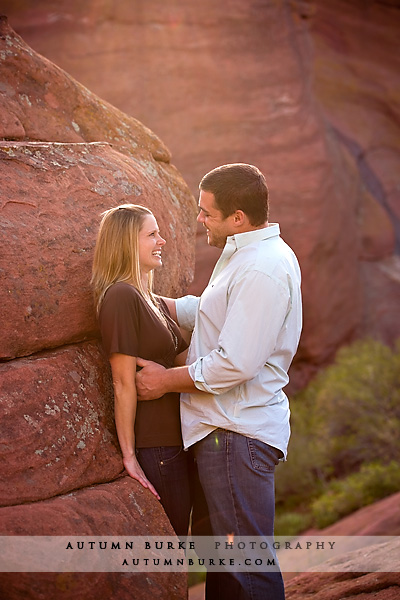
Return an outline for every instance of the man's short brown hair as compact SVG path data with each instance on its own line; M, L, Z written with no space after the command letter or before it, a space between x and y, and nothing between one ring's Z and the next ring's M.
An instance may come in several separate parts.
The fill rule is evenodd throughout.
M241 163L223 165L212 170L203 177L199 185L200 190L210 192L214 195L217 208L222 212L225 219L237 210L242 210L247 216L252 226L259 226L268 221L268 213L269 209L268 198L268 187L264 176L258 168L252 165Z

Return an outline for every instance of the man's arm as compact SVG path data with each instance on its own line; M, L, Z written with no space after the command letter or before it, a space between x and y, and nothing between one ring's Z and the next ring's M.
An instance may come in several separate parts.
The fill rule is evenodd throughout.
M273 351L279 334L290 306L290 297L287 289L279 282L264 274L255 272L244 278L234 286L229 299L225 322L219 336L218 346L207 355L199 358L191 365L166 370L159 365L138 358L138 365L145 367L137 376L139 400L147 400L159 397L168 392L207 393L217 395L222 394L239 385L255 377L264 365Z
M197 309L200 298L192 295L188 295L175 299L163 296L161 296L167 306L172 318L180 327L189 331L192 331L194 326Z
M289 289L278 279L258 270L246 274L232 286L229 295L224 323L220 332L217 346L206 355L198 358L189 368L189 374L195 383L197 389L215 395L223 394L255 377L268 361L276 346L278 338L291 305ZM202 310L206 310L205 304Z
M175 309L177 320L177 324L182 328L192 333L194 326L197 312L200 299L201 298L196 296L190 295L185 296L175 300Z
M173 320L177 323L178 323L177 319L176 306L176 300L172 298L161 296L167 306L168 309Z
M137 358L137 365L143 368L136 374L136 381L138 400L149 400L160 397L165 394L171 392L198 392L192 379L189 374L189 370L187 366L176 367L167 369L157 363L139 358Z

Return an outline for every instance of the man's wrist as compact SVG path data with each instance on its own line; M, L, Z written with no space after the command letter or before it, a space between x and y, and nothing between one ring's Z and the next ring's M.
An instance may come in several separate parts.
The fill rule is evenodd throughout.
M177 378L178 372L181 367L173 367L175 368L166 369L164 373L163 372L162 384L164 388L164 393L178 392L180 391L177 387Z
M196 388L192 379L189 374L189 366L181 366L168 369L164 372L163 381L162 383L165 388L165 393L174 392L178 392L188 393L196 391Z

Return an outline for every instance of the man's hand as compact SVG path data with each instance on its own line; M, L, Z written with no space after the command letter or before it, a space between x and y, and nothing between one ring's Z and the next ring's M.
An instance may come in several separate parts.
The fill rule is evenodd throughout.
M147 360L141 358L137 358L136 365L142 367L141 371L136 372L136 379L137 397L139 401L157 399L164 395L166 392L163 382L163 376L166 370L165 368L157 363Z

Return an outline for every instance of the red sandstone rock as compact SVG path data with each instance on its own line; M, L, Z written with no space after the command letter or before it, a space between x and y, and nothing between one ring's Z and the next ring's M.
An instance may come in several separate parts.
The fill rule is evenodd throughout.
M361 210L361 222L360 226L361 240L361 246L360 259L367 261L377 261L392 256L395 244L395 237L393 227L386 211L369 194L365 194L363 206Z
M379 600L398 600L400 592L400 573L370 573L366 574L352 573L304 573L289 582L286 586L286 596L287 600L307 600L312 598L314 600L340 600L344 598L351 600L367 600L371 598Z
M97 330L90 285L91 269L94 245L102 212L106 209L125 202L141 203L152 209L157 217L162 234L167 240L163 269L156 276L156 289L166 294L175 295L184 290L192 276L194 209L189 196L183 196L159 174L157 164L139 162L120 153L106 144L0 143L0 178L4 183L1 201L0 244L0 268L4 282L0 293L3 318L3 327L0 345L0 357L8 359L33 353L44 348L55 347L93 337Z
M141 120L159 134L173 152L174 160L195 194L201 175L220 163L240 161L256 163L266 174L271 190L271 220L280 220L283 235L299 255L304 275L305 326L296 368L313 371L353 337L370 333L370 320L364 320L366 296L373 290L379 291L381 283L360 273L360 257L381 261L393 251L393 223L380 215L374 232L371 228L371 215L378 212L382 198L398 218L398 176L399 168L398 103L394 92L399 80L399 54L397 50L399 12L394 3L374 3L314 0L306 3L249 3L232 0L222 3L208 1L191 6L175 1L164 4L148 2L138 10L135 3L121 1L110 10L105 4L86 12L78 2L61 0L56 8L43 0L36 1L34 10L28 0L3 3L12 25L32 46L110 102ZM382 294L375 307L378 313L384 312L392 325L391 332L375 323L376 335L391 343L399 334L400 309L387 311L388 299ZM217 253L199 250L192 292L202 291ZM398 295L400 288L391 286L388 293ZM17 123L8 125L19 136Z
M288 600L339 600L346 598L357 600L366 600L378 598L378 600L398 600L400 592L400 575L398 571L398 540L389 536L400 536L400 513L399 509L400 493L396 493L369 506L364 507L334 524L322 530L307 530L303 535L307 537L311 535L322 536L327 540L331 535L333 541L336 536L388 536L385 544L379 547L369 548L349 554L346 559L336 556L336 562L343 565L342 572L316 572L312 570L299 574L284 572L283 576L285 581L286 596ZM365 557L368 552L370 556L371 569L376 569L379 564L394 572L363 573L355 572L354 564L366 564ZM204 585L200 584L192 589L190 595L190 600L204 600ZM361 562L355 563L358 557L361 552ZM393 551L388 550L393 543ZM319 566L317 570L322 570L324 566Z
M337 573L307 572L297 575L285 573L285 582L287 600L305 600L309 598L320 600L338 600L342 598L359 599L377 598L381 600L397 600L400 594L400 577L398 560L398 543L395 536L400 536L400 492L360 509L354 513L345 517L334 524L322 530L311 530L304 532L305 536L313 535L330 537L339 536L394 536L393 538L387 537L388 544L392 543L397 545L394 551L390 552L386 546L377 547L372 552L371 549L352 552L346 557L336 557L342 566L342 571ZM365 557L370 553L371 570L376 569L378 565L383 565L389 572L379 572L361 573L355 572L355 564L366 564ZM357 562L359 554L361 552L361 563ZM322 570L324 566L319 566L318 571Z
M195 205L186 184L169 161L169 151L150 130L97 98L55 66L35 53L2 20L0 24L0 137L24 141L0 143L0 178L2 182L0 241L1 302L3 319L0 358L12 360L0 366L3 418L1 423L2 481L0 489L0 505L37 501L0 509L2 535L61 535L69 532L79 535L172 535L172 529L157 499L130 478L92 488L84 486L115 479L123 468L114 428L109 367L96 342L76 344L98 335L89 284L93 249L101 211L124 202L141 203L154 210L168 246L164 270L156 278L156 291L173 295L182 293L192 278ZM186 598L186 575L170 573L150 574L17 574L0 576L0 595L11 600L22 597L49 600L62 598L142 598ZM81 491L59 496L71 490L83 487ZM40 352L57 346L63 349ZM17 358L33 353L32 358Z
M265 5L263 14L233 0L229 7L230 19L226 20L227 5L203 5L186 13L182 5L146 5L139 17L131 12L133 4L122 2L115 5L116 15L85 15L81 5L58 3L57 12L50 12L38 1L30 15L39 26L25 31L47 48L53 34L53 48L60 52L59 65L69 59L68 48L74 48L76 69L67 69L87 83L78 73L85 70L105 88L102 96L121 94L121 85L134 86L125 95L127 102L137 103L138 109L130 111L160 132L168 128L167 140L193 191L202 173L219 163L240 160L256 163L266 172L272 192L272 218L282 221L283 234L300 256L304 273L306 327L299 359L315 365L326 359L348 335L363 334L373 321L378 335L382 335L381 315L389 342L398 334L395 301L399 289L396 262L388 259L366 265L369 272L358 281L360 244L354 238L358 237L371 244L370 227L359 219L365 196L360 190L360 182L369 189L378 183L394 213L398 212L395 174L398 169L398 143L395 126L397 106L392 102L389 108L382 90L393 89L399 53L385 51L385 44L396 46L396 11L377 3L363 13L357 3L331 3L293 5L294 13L285 6ZM47 139L46 130L62 141L105 139L107 129L116 126L112 118L103 129L100 118L90 119L90 112L99 115L97 103L90 94L90 111L84 111L88 129L73 118L82 114L78 106L86 94L79 85L75 88L78 101L70 94L66 106L60 104L64 94L42 93L41 61L19 89L2 82L7 108L0 112L0 121L10 138L23 139L27 131L36 139ZM371 592L381 598L398 597L398 579L370 576L352 590L361 598ZM174 182L174 169L167 164L168 154L155 140L155 148L146 137L142 147L140 130L132 140L138 144L137 156L156 157L163 176ZM112 47L114 54L116 40L124 43L123 78L110 59L107 64L111 78L105 77L104 68L93 68L99 61L94 48ZM0 59L11 61L9 72L24 77L14 50L23 44L7 32ZM317 47L318 60L313 61L318 96L326 112L322 119L310 86L309 44L314 40L323 41ZM147 75L146 85L137 85L133 75L126 78L127 42L132 43L134 59L140 46L141 64L135 63L136 73ZM309 596L327 598L338 582L315 578ZM372 241L374 258L387 256L391 243L378 231ZM30 82L38 80L36 92L49 115L48 122L31 106ZM149 53L163 57L154 83L148 75ZM127 23L134 23L136 36L107 35L116 23L126 31ZM124 152L132 152L131 137L118 140L112 138ZM193 52L180 52L178 65L173 48L183 45L189 39ZM79 38L92 51L85 62L79 53ZM360 95L353 93L360 81L373 82L377 92L365 86ZM364 307L365 289L368 295L368 319L360 319L359 308ZM4 9L23 10L24 2L12 3L5 1ZM163 52L148 33L149 27L157 31ZM335 136L325 124L327 117L336 126ZM311 36L303 25L314 18ZM37 55L24 46L23 50L37 61ZM80 13L77 27L73 15L76 8ZM348 596L343 586L334 593ZM387 294L378 291L383 279ZM72 580L63 579L60 584L66 588ZM389 238L394 237L384 218ZM361 157L358 177L354 169ZM156 8L158 23L151 15ZM59 118L64 126L53 125ZM201 26L195 31L196 17ZM163 110L157 110L163 97ZM307 593L304 582L299 587Z
M10 28L5 17L0 20L2 91L0 98L1 131L0 137L7 139L61 141L70 143L100 141L111 143L128 154L149 160L154 159L168 163L170 159L169 151L157 136L134 118L130 117L102 100L44 57L37 54Z
M172 536L173 531L159 503L151 493L129 477L123 477L115 482L91 487L66 495L36 503L10 507L0 509L0 535L61 536L103 536L128 536L133 539L137 536ZM31 599L36 600L74 600L78 599L95 600L100 597L112 600L146 600L150 598L180 600L186 598L186 574L182 573L102 573L0 573L0 596L9 600ZM16 557L17 562L24 557Z
M174 532L159 502L151 492L129 476L123 476L114 481L92 486L63 495L41 501L14 506L0 507L0 535L55 536L103 536L173 536Z
M351 514L341 519L336 523L321 530L309 530L303 535L346 536L356 535L375 536L400 536L400 492L362 508Z
M149 573L145 575L141 573L43 573L1 573L0 578L0 592L5 600L97 600L101 599L114 600L187 600L187 589L186 576L179 573Z
M328 3L323 0L316 0L310 27L316 60L314 61L315 91L326 118L334 128L340 142L352 158L361 184L368 192L367 203L361 206L360 234L363 240L362 259L375 262L360 265L364 305L358 329L358 336L370 335L391 343L399 337L400 307L398 300L400 289L400 265L398 260L400 228L399 192L400 150L398 127L400 104L392 93L399 86L400 58L397 51L400 14L397 2L375 2L367 7L361 1ZM388 258L393 251L393 230L397 240L396 256ZM386 212L384 220L378 210ZM387 215L391 220L388 228Z
M1 437L0 459L3 466L0 487L0 506L44 499L95 483L112 480L124 470L113 420L113 396L107 361L96 343L86 343L39 355L34 358L21 359L0 365L0 402L2 417L0 424Z
M102 101L57 67L31 50L2 19L0 23L0 68L1 72L0 121L3 125L0 137L46 141L38 144L30 142L2 143L0 149L0 177L3 183L1 204L0 267L7 289L3 288L2 304L6 326L0 346L0 358L10 358L92 337L96 329L89 285L92 253L101 211L124 202L142 203L154 210L168 244L164 272L158 275L156 281L159 292L174 295L184 291L192 277L194 249L192 240L195 228L195 204L186 185L174 167L169 164L169 152L158 138L140 123Z
M363 320L359 327L361 331L366 331L370 337L377 339L384 339L388 344L392 340L398 338L397 331L397 325L400 321L400 256L396 255L378 261L366 261L361 267L360 273L363 281L365 290L364 303Z

